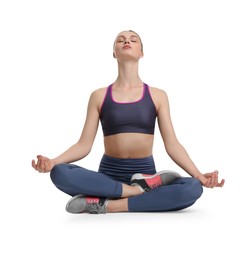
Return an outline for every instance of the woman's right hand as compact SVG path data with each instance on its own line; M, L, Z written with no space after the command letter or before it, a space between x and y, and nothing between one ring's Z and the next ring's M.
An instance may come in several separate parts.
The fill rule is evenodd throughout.
M225 182L225 180L223 179L219 182L218 176L218 172L216 169L216 171L203 174L199 177L198 178L201 182L204 187L210 188L219 187L223 187Z
M46 172L50 172L53 168L55 165L55 161L52 160L48 158L41 155L37 155L37 162L34 161L36 160L32 160L32 167L39 172L46 173Z

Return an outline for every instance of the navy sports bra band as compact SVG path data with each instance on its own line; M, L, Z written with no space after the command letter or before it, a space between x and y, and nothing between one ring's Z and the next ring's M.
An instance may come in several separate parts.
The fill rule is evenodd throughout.
M112 84L107 88L106 92L100 111L100 119L103 131L104 136L107 136L122 133L135 133L154 134L155 123L157 114L156 109L151 96L148 85L144 83L144 87L142 95L140 99L132 102L118 102L113 99L112 92Z

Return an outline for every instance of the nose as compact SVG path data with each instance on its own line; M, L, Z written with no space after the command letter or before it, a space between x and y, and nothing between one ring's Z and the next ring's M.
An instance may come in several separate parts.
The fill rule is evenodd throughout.
M129 44L129 41L127 40L125 40L124 44Z

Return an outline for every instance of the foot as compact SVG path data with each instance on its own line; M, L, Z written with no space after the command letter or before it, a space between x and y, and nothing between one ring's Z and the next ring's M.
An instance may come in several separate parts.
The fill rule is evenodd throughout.
M131 186L137 186L141 187L144 192L147 192L156 188L166 185L179 178L181 178L181 175L178 173L174 171L164 170L165 171L161 171L155 174L144 174L138 173L133 175L131 179Z
M81 194L80 194L71 198L68 202L66 206L66 211L70 213L84 213L99 214L103 214L107 212L106 207L108 203L108 201L106 198L90 197L85 196Z

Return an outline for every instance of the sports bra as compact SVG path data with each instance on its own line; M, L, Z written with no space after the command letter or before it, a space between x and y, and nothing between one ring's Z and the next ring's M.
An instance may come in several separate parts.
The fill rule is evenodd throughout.
M155 123L157 115L156 108L154 104L149 90L149 86L144 83L143 88L143 93L140 99L136 101L132 102L117 102L113 99L112 92L112 84L108 86L106 92L100 111L100 119L103 131L103 135L106 136L122 133L133 133L154 134Z

